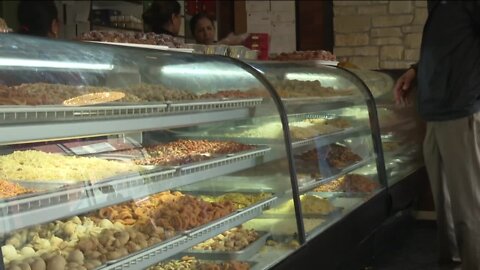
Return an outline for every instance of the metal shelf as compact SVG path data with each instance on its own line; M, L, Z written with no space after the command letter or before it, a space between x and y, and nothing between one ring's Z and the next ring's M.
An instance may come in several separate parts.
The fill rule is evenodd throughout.
M101 268L102 269L122 270L127 269L143 269L177 254L195 245L211 238L231 228L244 223L262 214L264 210L269 208L274 204L278 197L272 197L262 202L249 207L245 209L240 210L235 213L221 219L205 225L185 234L181 237L150 248L141 253L125 258L120 261Z
M297 141L292 142L292 148L296 150L300 148L306 148L304 147L310 148L311 146L315 146L319 147L321 146L330 144L344 139L349 138L366 135L370 134L372 132L368 126L361 126L359 127L348 128L340 131L324 134L311 138L303 140Z
M258 159L271 149L266 147L260 149L238 153L226 157L177 168L160 171L156 170L126 175L122 177L111 178L101 182L78 184L71 188L57 190L50 192L0 202L0 235L19 229L78 214L84 213L104 207L143 197L180 186L192 184L197 182L249 168L257 165L263 161Z
M261 103L263 99L246 99L242 100L229 100L197 102L173 103L150 105L120 106L63 107L54 106L20 107L0 107L0 144L24 143L30 141L48 140L74 137L135 132L141 130L154 130L179 127L221 121L228 121L248 118L252 115L250 109ZM47 121L49 128L44 128ZM190 114L189 118L184 116ZM22 122L26 124L17 125Z
M341 170L337 173L328 177L324 178L318 180L314 179L311 181L307 182L303 185L299 187L299 191L300 193L304 193L309 191L317 187L322 184L328 183L355 170L365 166L375 161L376 157L375 155L366 158L361 161L351 165Z
M297 114L302 113L308 113L320 111L325 111L350 107L360 104L365 104L365 97L357 95L351 96L325 97L313 97L291 98L281 98L284 104L288 113L293 113Z

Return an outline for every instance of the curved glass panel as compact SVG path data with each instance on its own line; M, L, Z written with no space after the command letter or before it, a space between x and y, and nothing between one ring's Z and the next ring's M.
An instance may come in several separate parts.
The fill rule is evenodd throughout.
M424 125L415 110L415 101L413 95L411 104L407 106L400 106L395 104L393 93L396 75L385 72L351 69L349 70L354 73L362 79L375 96L382 141L388 184L392 185L405 178L423 166L423 162L421 150L422 141L424 136ZM369 115L364 115L365 119Z
M325 66L315 61L303 61L301 62L249 62L265 75L280 96L287 111L295 160L296 174L299 188L304 227L307 235L307 239L311 239L364 203L383 188L377 174L377 156L374 150L369 118L358 117L364 113L368 116L367 102L369 98L368 90L357 77L350 73L332 66ZM277 209L270 214L280 216ZM272 124L266 123L264 127Z
M260 129L265 121L281 128L280 115L266 88L250 73L227 58L195 55L175 52L75 42L66 42L12 35L0 35L0 230L4 269L32 268L36 265L59 266L68 269L143 269L187 255L195 257L195 263L217 263L234 259L237 264L266 268L283 259L299 246L295 214L291 212L283 213L280 219L264 218L267 209L276 209L284 202L292 199L292 191L283 135L263 140L237 135L250 130ZM268 244L265 252L257 252Z

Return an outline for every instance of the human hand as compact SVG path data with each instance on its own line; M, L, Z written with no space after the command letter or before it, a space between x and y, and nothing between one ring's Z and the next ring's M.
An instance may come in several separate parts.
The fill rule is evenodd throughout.
M411 68L410 68L398 79L394 87L394 94L395 100L397 105L400 105L405 106L409 104L409 95L413 87L412 83L413 84L416 77L416 73L415 69Z

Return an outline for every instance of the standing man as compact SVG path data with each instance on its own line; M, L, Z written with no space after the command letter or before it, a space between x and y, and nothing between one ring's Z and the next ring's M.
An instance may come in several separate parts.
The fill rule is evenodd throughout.
M408 97L413 85L417 84L418 96L418 109L422 118L427 121L427 132L423 147L425 162L429 176L436 206L441 264L462 263L463 270L480 270L480 264L480 0L470 1L432 1L428 0L428 18L424 27L419 64L414 65L401 76L395 86L394 90L397 103L404 104L408 102Z

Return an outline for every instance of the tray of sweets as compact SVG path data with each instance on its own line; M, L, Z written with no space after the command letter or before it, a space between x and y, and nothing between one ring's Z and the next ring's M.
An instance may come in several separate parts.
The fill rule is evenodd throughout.
M197 249L193 248L186 251L182 253L182 255L193 256L199 259L204 260L222 260L220 261L234 260L245 261L252 257L259 252L259 251L265 244L267 240L271 233L265 232L258 232L258 237L255 241L251 243L246 247L240 250L236 251L227 251L205 250Z
M172 257L167 260L150 267L146 270L159 270L182 269L244 269L255 270L258 262L250 261L239 261L235 260L226 261L211 259L202 259L191 256L177 255ZM242 268L231 268L235 265Z

